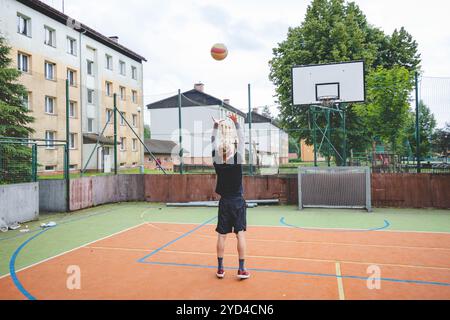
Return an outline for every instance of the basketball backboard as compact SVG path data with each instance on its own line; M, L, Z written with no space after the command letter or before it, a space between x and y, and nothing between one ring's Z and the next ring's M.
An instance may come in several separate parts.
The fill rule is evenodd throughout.
M360 102L365 102L365 82L364 61L352 61L350 62L334 63L313 65L295 66L292 69L292 97L293 105L316 105L321 104L323 100L331 99L337 102L353 103Z

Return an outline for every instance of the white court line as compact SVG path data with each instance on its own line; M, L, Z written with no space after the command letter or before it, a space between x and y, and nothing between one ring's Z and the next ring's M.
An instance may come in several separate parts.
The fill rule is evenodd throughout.
M425 247L392 245L370 244L347 243L335 242L306 241L296 240L261 239L248 237L246 238L248 241L267 242L294 243L298 244L327 245L345 246L360 247L373 247L386 248L407 249L411 249L424 250L422 249L431 250L439 250L450 251L450 248L434 247ZM147 222L146 225L151 226L151 227L164 232L169 232L177 234L184 234L185 232L170 230L163 229L159 227L154 225L155 223L151 223ZM204 235L198 233L192 236L211 239L216 239L216 236L212 236Z
M339 300L345 300L344 288L342 276L341 272L340 263L336 261L335 263L336 271L336 277L338 286Z
M385 229L381 230L377 230L365 231L360 229L338 228L331 228L309 227L300 227L297 229L306 231L323 230L327 230L331 231L336 230L343 230L367 232L382 232L415 233L440 234L450 235L450 231L448 232L421 231L397 230L387 230ZM177 222L155 221L146 221L147 223L168 224L194 225L198 225L202 222L195 223L191 222ZM279 228L286 228L295 229L297 228L287 226L279 225L262 225L252 224L247 227L256 227ZM216 225L210 223L205 225L206 226L211 225L209 226Z
M134 226L117 232L107 236L89 242L82 245L56 255L45 259L38 262L22 268L18 270L16 270L16 273L30 268L58 257L71 252L77 250L94 243L111 237L131 230L140 226L144 224L145 223L141 223L139 224ZM0 276L0 280L11 275L9 273L2 276Z
M363 262L347 260L341 260L342 263L354 264L363 265L376 265L394 267L416 268L423 269L436 269L450 271L450 268L444 267L425 266L419 265L393 264L373 262ZM335 260L323 259L308 258L296 257L272 256L246 255L247 258L273 259L278 260L305 261L322 262L326 262L335 263ZM128 248L114 247L92 246L85 246L84 249L111 250L120 251L143 252L150 252L156 250L149 248ZM201 255L216 256L216 253L201 252L170 250L163 249L159 253L169 253L186 254ZM237 254L225 254L225 256L230 257L237 257Z

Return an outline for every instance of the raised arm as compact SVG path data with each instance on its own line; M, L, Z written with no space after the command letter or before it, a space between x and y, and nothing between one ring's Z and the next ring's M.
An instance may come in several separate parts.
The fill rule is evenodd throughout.
M236 129L237 137L238 139L236 149L237 147L237 154L236 152L237 158L236 160L237 164L242 164L244 163L245 155L245 141L243 131L239 123L236 115L234 114L233 114L228 117L234 122Z
M219 120L219 121L213 118L212 118L214 123L211 139L212 153L213 163L220 163L219 158L220 158L218 153L217 144L217 135L219 124L224 120Z

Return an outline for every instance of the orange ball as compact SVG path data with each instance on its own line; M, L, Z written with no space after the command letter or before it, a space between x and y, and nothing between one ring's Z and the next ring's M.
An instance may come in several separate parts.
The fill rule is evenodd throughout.
M228 53L228 49L227 48L224 44L220 43L216 43L211 49L211 55L214 59L219 61L223 60L227 57Z

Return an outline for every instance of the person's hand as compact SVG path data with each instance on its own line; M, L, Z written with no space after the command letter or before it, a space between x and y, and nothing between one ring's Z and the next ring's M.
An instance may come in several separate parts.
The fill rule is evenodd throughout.
M219 124L224 121L223 119L217 120L213 117L212 118L214 125L215 128L218 128Z
M232 114L227 117L230 118L235 124L238 123L237 115L236 114Z

